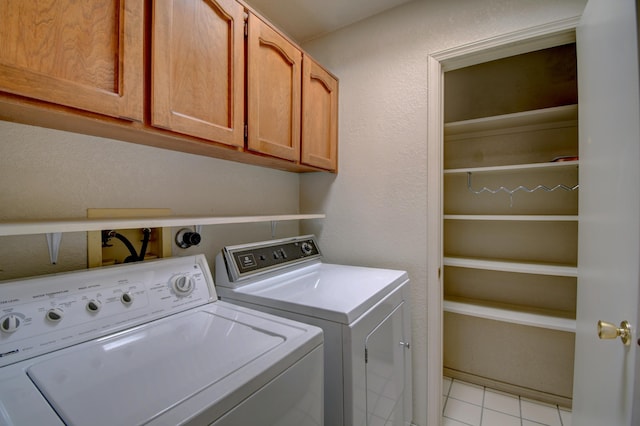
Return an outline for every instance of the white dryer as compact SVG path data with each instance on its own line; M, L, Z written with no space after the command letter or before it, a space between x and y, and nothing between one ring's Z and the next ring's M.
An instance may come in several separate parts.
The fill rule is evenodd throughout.
M322 331L318 328L218 301L210 272L204 255L197 255L0 283L0 424L13 425L205 425L228 426L298 425L323 426L322 365Z
M215 274L218 294L223 300L320 327L324 330L325 366L325 423L330 426L407 426L411 424L412 414L410 327L408 275L403 271L322 263L320 251L314 237L309 235L298 237L225 247L216 257Z

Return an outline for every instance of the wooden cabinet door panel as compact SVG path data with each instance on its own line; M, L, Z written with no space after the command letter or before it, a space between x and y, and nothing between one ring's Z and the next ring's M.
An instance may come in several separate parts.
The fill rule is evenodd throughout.
M2 0L0 7L0 90L15 94L107 115L141 121L143 117L143 84L144 0L97 0L87 1L53 0L40 1Z
M303 58L302 107L302 121L301 163L333 171L337 171L338 91L338 84L337 80L310 58L306 56Z
M233 0L154 0L152 54L152 125L186 134L235 146L244 146L244 8Z
M250 14L248 26L248 69L247 73L248 85L247 101L248 115L248 149L292 161L299 161L300 151L301 68L303 55L297 48L254 15Z

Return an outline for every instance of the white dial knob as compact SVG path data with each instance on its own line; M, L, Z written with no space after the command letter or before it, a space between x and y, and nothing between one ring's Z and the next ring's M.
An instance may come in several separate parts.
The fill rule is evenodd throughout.
M19 328L22 323L22 318L15 314L8 314L0 319L0 329L2 332L11 333L15 332Z
M193 291L194 287L193 281L191 277L187 275L178 275L172 279L172 285L173 289L178 296L185 296L189 294Z
M97 313L101 308L101 302L96 299L92 299L87 303L86 308L87 310L92 313Z
M51 322L55 323L60 322L63 318L64 314L61 308L52 308L47 311L46 315L46 319Z

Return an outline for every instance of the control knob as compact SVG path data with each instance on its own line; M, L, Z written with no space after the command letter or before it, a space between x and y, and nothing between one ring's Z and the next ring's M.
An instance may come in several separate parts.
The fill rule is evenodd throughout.
M121 295L120 299L123 304L127 306L132 304L133 302L133 297L130 292L126 292Z
M89 312L93 313L97 313L101 308L101 303L98 299L92 299L87 303L86 307Z
M181 297L189 295L193 291L194 287L193 279L187 275L178 275L172 279L172 287L176 294Z
M22 320L21 316L14 314L9 314L0 319L0 331L7 333L12 333L16 331L20 326L22 324Z
M46 315L46 319L51 322L56 323L60 322L63 318L64 314L61 308L52 308L47 311Z
M303 242L301 246L302 253L305 255L307 255L311 254L313 250L313 246L311 243L307 242Z

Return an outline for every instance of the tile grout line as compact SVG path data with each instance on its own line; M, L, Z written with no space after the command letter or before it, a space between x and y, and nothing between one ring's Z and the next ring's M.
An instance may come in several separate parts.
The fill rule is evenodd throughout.
M560 420L560 425L563 426L564 426L564 424L561 413L560 414L560 409L559 405L556 404L556 408L558 415L558 416Z
M486 386L483 386L482 406L481 410L480 421L480 426L482 426L483 421L483 417L485 409L485 400L486 390Z
M520 396L518 395L510 394L518 399L518 414L517 416L507 412L487 407L485 404L486 398L486 393L489 388L485 386L483 388L484 390L483 395L482 408L481 421L480 425L482 426L482 421L484 418L484 414L485 410L489 410L495 412L515 418L519 420L521 426L523 425L523 421L522 412L520 406Z
M521 398L518 394L517 399L518 397L518 404L520 421L520 425L523 426L523 418L522 407Z
M449 399L453 399L467 404L478 406L479 405L460 399L451 397L451 392L453 385L456 380L452 378L450 383L446 397L445 402L442 413L442 418L448 418L453 420L461 424L468 426L474 426L468 423L454 418L448 417L444 415L444 411L449 401ZM483 407L481 404L481 413L480 422L482 419L482 411ZM459 383L464 384L468 383L458 380ZM484 392L483 394L483 404L484 402ZM479 425L481 426L481 421Z
M445 398L445 400L442 409L442 416L444 416L445 410L449 400L449 397L452 385L453 379L451 379Z

